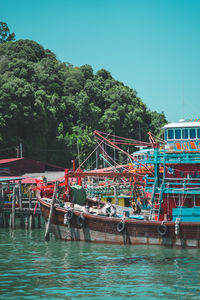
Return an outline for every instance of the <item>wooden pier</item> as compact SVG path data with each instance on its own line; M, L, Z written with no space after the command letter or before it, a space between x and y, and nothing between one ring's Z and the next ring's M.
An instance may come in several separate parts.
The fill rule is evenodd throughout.
M41 226L41 216L39 204L34 194L30 188L27 194L23 194L21 183L13 185L12 191L9 195L10 197L9 202L7 201L6 190L1 185L0 190L0 227L9 227L12 229L19 227L27 229L40 228Z

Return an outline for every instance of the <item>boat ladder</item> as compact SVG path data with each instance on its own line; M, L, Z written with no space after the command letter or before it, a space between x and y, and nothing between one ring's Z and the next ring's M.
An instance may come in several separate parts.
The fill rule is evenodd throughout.
M150 220L159 220L161 208L161 206L163 199L163 195L165 183L163 178L162 182L161 187L156 187L156 181L155 181L153 190L152 194L152 198L151 203L152 201L152 207L150 216Z

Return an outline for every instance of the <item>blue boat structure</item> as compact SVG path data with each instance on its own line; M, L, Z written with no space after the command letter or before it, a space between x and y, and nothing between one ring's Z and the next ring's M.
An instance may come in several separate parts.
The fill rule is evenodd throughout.
M192 119L164 125L165 137L165 145L161 146L155 142L152 142L151 155L147 155L141 166L147 170L146 174L143 174L144 188L144 192L149 195L150 213L148 219L143 216L136 217L123 207L121 213L117 212L115 205L111 204L107 207L96 204L91 206L88 198L81 206L74 202L70 196L67 175L65 181L65 189L69 196L68 201L61 205L59 201L53 203L53 197L50 199L38 196L42 213L48 225L48 232L53 232L57 238L69 241L83 241L101 243L111 243L135 245L139 244L189 248L200 248L200 119ZM68 176L77 176L81 177L88 176L85 172L79 173L69 171ZM135 172L130 172L128 176L134 176ZM113 176L119 176L116 172Z

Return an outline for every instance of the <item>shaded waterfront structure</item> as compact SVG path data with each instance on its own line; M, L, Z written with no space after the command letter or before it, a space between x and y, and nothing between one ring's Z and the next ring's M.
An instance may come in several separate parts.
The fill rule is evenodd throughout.
M16 227L16 223L22 227L31 229L35 227L35 221L37 218L38 227L40 227L40 211L39 206L37 202L35 192L32 191L32 187L36 186L38 180L43 176L47 177L47 180L53 180L59 177L62 171L63 175L64 168L62 167L39 161L34 160L27 158L11 158L7 159L1 159L0 162L0 225L5 227L9 226L14 229ZM20 222L15 222L18 220Z

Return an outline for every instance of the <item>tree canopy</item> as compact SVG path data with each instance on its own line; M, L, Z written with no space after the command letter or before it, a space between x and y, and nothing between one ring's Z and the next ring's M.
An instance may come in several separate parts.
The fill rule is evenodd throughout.
M3 43L9 41L14 41L15 39L15 35L14 33L10 33L10 31L6 23L4 22L0 22L0 43Z
M164 113L151 112L137 95L136 91L126 86L113 78L109 71L102 69L94 73L92 66L86 64L80 67L75 67L69 63L65 63L58 60L54 53L31 40L21 40L13 41L8 30L6 37L0 30L0 36L7 41L0 44L0 140L2 149L8 149L23 143L24 156L64 166L71 166L71 160L77 158L77 146L80 152L80 159L83 160L94 147L95 143L93 135L93 130L109 131L121 136L148 141L147 131L151 130L156 135L162 125L166 123ZM1 157L8 157L8 152L1 151Z

